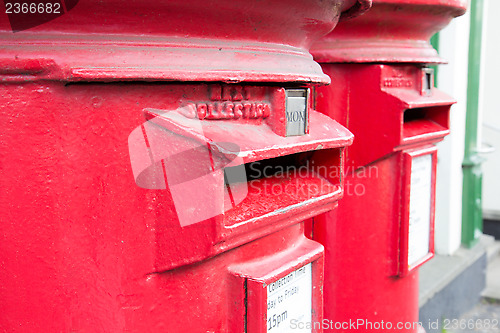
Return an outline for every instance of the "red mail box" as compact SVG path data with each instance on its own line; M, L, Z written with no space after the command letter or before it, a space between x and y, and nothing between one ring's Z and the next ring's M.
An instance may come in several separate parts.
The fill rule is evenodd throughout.
M454 100L434 87L433 73L428 64L442 62L428 42L431 36L445 26L454 17L464 13L465 1L395 0L374 0L372 9L361 17L339 24L338 28L313 46L313 55L322 65L323 70L332 78L332 85L315 89L316 108L346 126L355 136L354 143L346 152L344 197L336 210L315 218L311 224L312 238L325 245L325 318L335 323L356 322L361 325L347 327L346 332L371 332L377 328L385 332L416 332L423 329L418 324L418 267L434 255L433 237L437 151L434 144L444 138L449 132L448 116Z
M305 239L303 222L334 207L342 194L342 178L316 169L316 165L341 169L344 148L352 142L352 134L332 119L313 110L311 92L313 86L330 82L307 50L312 42L333 29L342 13L351 16L362 10L364 1L216 1L122 1L64 1L62 15L21 23L13 13L0 19L1 124L0 141L2 252L0 331L43 332L281 332L294 320L315 321L322 320L323 248L318 242Z

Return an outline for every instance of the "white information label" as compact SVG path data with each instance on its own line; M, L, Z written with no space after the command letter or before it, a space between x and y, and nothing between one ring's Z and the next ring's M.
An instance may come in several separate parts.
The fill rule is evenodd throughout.
M267 332L277 333L292 332L311 332L312 308L312 277L311 262L267 286ZM305 327L300 330L299 327Z
M430 230L432 181L432 154L427 154L412 158L410 193L410 198L408 248L408 267L412 266L429 253Z

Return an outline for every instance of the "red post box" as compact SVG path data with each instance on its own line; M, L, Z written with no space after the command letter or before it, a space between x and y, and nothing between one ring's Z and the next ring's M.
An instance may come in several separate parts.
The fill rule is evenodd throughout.
M325 245L325 319L330 330L340 329L344 332L371 332L377 330L388 332L416 332L424 329L418 323L418 267L433 256L433 236L437 148L433 145L449 133L448 114L454 100L434 87L433 72L427 64L442 62L428 41L433 34L441 29L454 17L465 12L465 1L438 1L422 0L404 1L374 0L372 9L358 18L339 24L336 30L313 46L312 53L323 69L333 80L330 86L316 88L316 108L335 119L348 128L355 136L354 144L346 151L345 194L337 209L314 219L312 227L312 238Z
M305 332L321 332L322 328L304 328L322 319L323 246L304 237L304 221L334 208L342 194L342 180L337 171L342 168L344 147L352 142L352 134L334 120L312 109L311 87L330 81L308 52L309 45L334 27L341 13L351 16L365 8L362 1L218 1L213 4L197 1L87 1L63 7L66 12L36 27L38 21L20 22L14 14L5 15L0 22L1 125L0 144L0 215L2 223L0 286L0 330L12 332L285 332L293 325Z

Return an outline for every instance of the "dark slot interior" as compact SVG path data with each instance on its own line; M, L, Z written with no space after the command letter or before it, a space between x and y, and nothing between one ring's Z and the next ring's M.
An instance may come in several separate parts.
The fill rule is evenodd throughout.
M432 87L432 74L430 73L425 73L425 87L424 87L426 91L430 91Z
M415 109L410 109L405 111L404 114L404 123L412 122L413 121L417 120L426 119L427 118L427 114L426 109L421 108L417 108Z
M437 106L421 108L408 109L404 111L403 117L403 121L405 126L410 125L411 123L424 120L431 121L443 127L448 127L448 112L450 108L449 104L444 106Z
M295 172L301 168L307 167L308 161L312 154L312 152L306 152L295 154L282 156L274 158L262 160L244 164L245 175L241 171L241 166L225 168L225 180L226 184L231 184L255 180L274 176L281 173Z
M341 152L337 149L329 149L321 151L312 151L304 152L251 162L243 165L224 168L224 180L226 185L241 183L261 179L277 176L282 177L298 175L308 170L312 171L318 175L332 182L336 183L340 181L341 171L339 161Z

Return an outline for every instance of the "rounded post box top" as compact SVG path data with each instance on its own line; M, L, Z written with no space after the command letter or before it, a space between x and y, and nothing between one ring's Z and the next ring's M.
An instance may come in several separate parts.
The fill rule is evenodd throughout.
M328 83L329 79L310 55L309 50L312 43L333 29L341 16L352 17L367 9L371 0L283 0L263 1L241 0L184 0L130 1L64 0L57 14L42 14L37 12L15 13L15 8L0 21L0 74L7 80L49 79L70 81L157 80L241 82L299 82Z
M339 23L335 30L314 44L311 49L314 59L321 63L345 63L349 62L358 63L374 62L399 63L441 63L445 62L431 45L429 41L432 35L444 28L452 19L465 13L467 0L373 0L372 8L365 14L355 19Z

